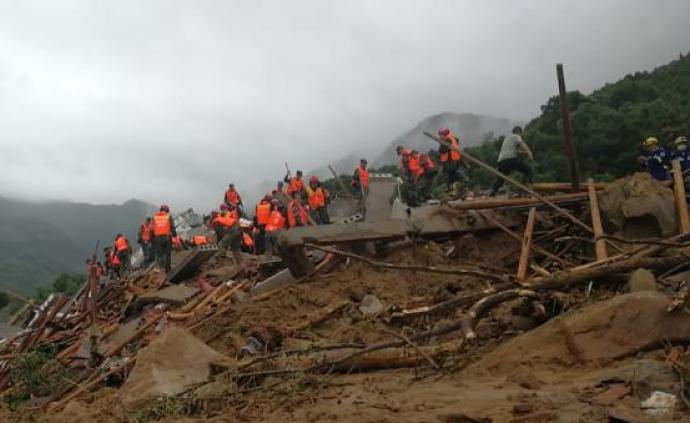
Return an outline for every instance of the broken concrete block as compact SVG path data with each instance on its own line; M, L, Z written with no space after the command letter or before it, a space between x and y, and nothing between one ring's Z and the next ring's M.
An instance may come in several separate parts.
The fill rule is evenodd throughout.
M655 180L648 173L637 173L629 177L620 179L610 184L603 192L600 197L599 203L602 216L607 232L620 232L625 238L634 239L656 237L668 237L676 234L677 230L675 207L675 198L672 189Z
M630 273L628 283L629 292L648 291L657 291L656 280L654 275L650 270L640 268Z
M383 309L383 305L379 299L375 296L371 295L367 295L363 297L359 306L359 310L365 315L372 315L380 313Z
M118 393L125 410L135 410L144 408L157 398L175 395L185 391L197 384L207 381L210 376L210 367L212 363L226 362L227 358L213 349L184 329L170 326L147 347L141 350L137 356L137 361L130 375Z

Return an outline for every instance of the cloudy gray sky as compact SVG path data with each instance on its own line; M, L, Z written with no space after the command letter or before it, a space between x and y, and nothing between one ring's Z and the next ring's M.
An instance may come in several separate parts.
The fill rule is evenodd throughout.
M565 63L568 88L589 91L636 70L651 69L690 51L690 0L472 0L366 0L184 1L162 0L0 0L0 193L13 196L69 199L96 203L121 202L132 197L204 209L217 204L228 181L235 181L243 191L256 192L258 182L281 177L286 159L295 168L311 169L363 146L383 145L428 115L444 111L470 112L525 120L536 115L547 97L556 92L554 64Z

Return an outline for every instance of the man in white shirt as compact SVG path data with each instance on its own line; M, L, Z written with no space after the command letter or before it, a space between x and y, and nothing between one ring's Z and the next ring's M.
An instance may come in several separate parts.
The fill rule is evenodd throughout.
M520 154L525 155L531 160L534 160L532 152L522 138L522 128L518 126L514 127L511 135L505 137L500 150L497 163L497 167L498 171L506 175L513 171L521 172L527 183L532 183L532 170L529 165L522 160L519 156ZM503 179L499 177L495 182L491 191L490 196L494 196L504 183Z

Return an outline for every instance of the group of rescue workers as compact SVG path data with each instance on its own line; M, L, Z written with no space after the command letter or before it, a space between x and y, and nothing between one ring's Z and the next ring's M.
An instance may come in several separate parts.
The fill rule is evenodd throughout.
M215 236L217 244L227 255L230 251L239 264L242 259L242 252L271 255L276 251L278 234L284 229L312 225L323 225L331 223L328 208L331 201L330 193L316 176L311 176L305 186L302 170L293 175L289 171L270 193L266 194L255 206L253 220L249 220L241 197L233 183L229 184L218 210L213 210L204 220L205 225ZM155 263L167 272L171 270L171 251L209 244L207 235L197 235L185 240L177 234L174 220L167 205L162 205L157 213L147 218L140 226L137 240L142 249L145 267ZM402 193L409 206L417 206L431 197L431 189L440 174L432 157L428 154L398 146L396 150L400 160L400 176L402 180ZM647 167L652 176L660 181L668 179L672 160L679 160L683 171L690 169L690 152L687 148L688 140L679 136L675 141L675 150L671 152L660 146L657 138L651 137L642 142L647 155L639 155L638 160ZM503 138L496 167L502 173L520 172L527 183L532 183L532 168L522 158L534 159L533 153L522 138L522 128L516 125L510 135ZM459 137L447 128L439 128L438 133L440 144L438 158L448 191L457 191L457 185L468 183L463 168ZM100 272L117 278L130 270L132 250L129 240L123 234L117 234L112 247L105 248L105 267L99 265ZM358 199L365 200L369 192L370 175L366 159L362 159L352 174L351 186ZM494 196L504 183L503 178L497 178L488 195Z
M674 144L674 149L668 149L662 146L657 138L653 137L649 137L642 143L644 151L638 158L639 162L646 166L651 175L656 179L662 181L670 179L671 163L674 160L678 160L681 167L682 172L685 173L690 169L690 150L688 150L688 139L684 136L680 136L675 139Z

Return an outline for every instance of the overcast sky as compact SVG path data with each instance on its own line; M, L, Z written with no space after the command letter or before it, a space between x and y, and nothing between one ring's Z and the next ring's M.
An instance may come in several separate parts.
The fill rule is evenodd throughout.
M568 88L587 92L634 71L652 69L690 51L690 0L469 0L253 1L89 0L0 0L0 194L33 198L60 198L96 203L121 202L133 197L204 210L218 203L228 182L234 181L242 191L255 192L260 181L282 178L285 160L294 168L311 169L373 143L385 144L426 116L444 111L469 112L525 120L535 116L547 98L556 93L555 63L564 62Z

